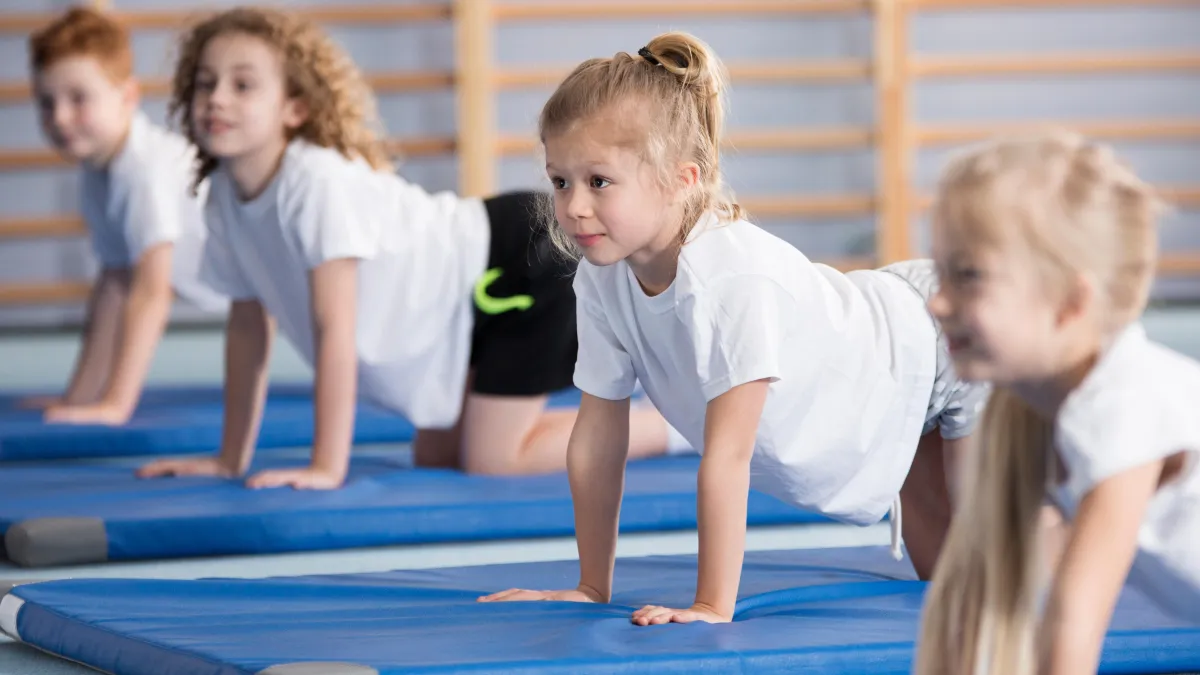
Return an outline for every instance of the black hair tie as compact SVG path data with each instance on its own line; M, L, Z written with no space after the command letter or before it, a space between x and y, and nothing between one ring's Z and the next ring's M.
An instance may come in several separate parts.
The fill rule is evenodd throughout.
M643 47L638 51L638 55L640 56L652 65L656 66L660 66L662 65L659 59L651 53L647 47Z

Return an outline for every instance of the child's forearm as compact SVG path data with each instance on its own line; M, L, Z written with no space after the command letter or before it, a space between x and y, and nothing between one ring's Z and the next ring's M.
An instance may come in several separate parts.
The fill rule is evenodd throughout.
M1064 594L1074 592L1088 593L1087 589L1056 589L1050 600L1046 614L1046 625L1044 633L1049 639L1050 643L1044 670L1045 675L1083 675L1097 672L1103 640L1109 623L1107 616L1089 603L1082 607L1076 602L1074 608Z
M708 609L728 619L732 619L736 601L744 555L749 484L749 463L735 453L724 454L719 452L708 454L702 459L698 477L699 569L695 604Z
M121 334L117 345L115 364L101 400L130 412L136 407L157 346L166 328L173 297L170 277L171 247L166 244L146 253L135 270L124 309Z
M314 337L316 353L314 402L315 410L314 448L311 466L327 473L345 476L348 467L353 435L357 380L357 358L353 322L345 326L331 326L317 330Z
M221 455L222 464L238 474L245 473L253 456L267 391L268 378L267 365L275 324L258 301L234 301L230 309L225 352L225 408Z
M88 404L96 402L103 392L111 372L117 343L121 330L121 318L128 290L125 271L105 269L101 271L92 287L87 306L84 329L80 349L70 381L63 399L64 403L71 405Z
M620 508L628 449L629 423L629 400L617 402L598 399L586 394L568 448L568 469L574 506L576 535L580 561L580 587L591 592L597 601L608 602L611 597Z

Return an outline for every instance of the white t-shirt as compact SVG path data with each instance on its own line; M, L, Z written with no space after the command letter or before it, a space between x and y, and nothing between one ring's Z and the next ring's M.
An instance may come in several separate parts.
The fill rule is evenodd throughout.
M309 271L333 259L359 258L357 333L359 392L364 398L405 416L420 428L447 428L459 418L469 360L473 322L472 287L486 267L491 229L481 200L460 198L448 191L431 195L389 171L376 171L361 160L350 161L334 150L297 140L290 143L276 176L262 194L247 203L239 200L234 183L222 168L212 173L206 216L210 233L204 256L203 278L235 299L257 299L278 321L279 329L311 364L315 362Z
M173 242L172 263L172 285L177 294L204 311L225 311L229 302L199 279L199 263L206 234L202 214L202 199L191 196L194 150L184 138L154 124L140 111L134 115L123 147L105 169L83 168L81 184L82 191L81 208L97 258L103 267L120 269L133 268L147 249L164 242Z
M630 395L638 379L662 415L699 451L703 452L706 403L740 384L766 378L771 380L751 464L752 486L783 500L855 524L874 524L888 511L909 470L929 405L935 368L936 330L920 296L897 275L873 271L846 274L810 261L790 244L745 221L721 223L711 214L702 219L681 251L675 280L665 292L648 298L625 261L601 268L582 260L575 282L580 350L575 375L576 386L595 396L616 401Z
M1152 498L1138 534L1139 552L1128 579L1168 609L1200 622L1200 473L1195 470L1196 454L1200 449L1200 364L1149 340L1140 324L1126 329L1104 354L1080 386L1067 397L1056 420L1056 447L1066 471L1063 484L1054 489L1054 499L1068 518L1073 518L1082 499L1099 483L1122 472L1184 451L1188 455L1181 474L1158 490Z

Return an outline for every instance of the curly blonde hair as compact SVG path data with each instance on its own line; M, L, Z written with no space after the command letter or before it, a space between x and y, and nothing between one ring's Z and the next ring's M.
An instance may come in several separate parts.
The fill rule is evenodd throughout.
M290 134L317 145L335 149L350 159L361 158L377 169L391 169L391 162L379 132L382 128L372 90L350 57L314 23L292 14L267 8L240 7L218 13L194 25L182 36L180 52L173 80L168 112L197 149L197 165L193 190L197 188L217 166L217 159L202 150L194 137L192 103L196 86L196 74L204 48L213 38L232 33L262 39L282 56L286 94L303 102L309 112L304 123Z

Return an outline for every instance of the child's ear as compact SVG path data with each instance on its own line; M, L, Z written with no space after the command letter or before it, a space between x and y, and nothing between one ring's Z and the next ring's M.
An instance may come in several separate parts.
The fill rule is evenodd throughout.
M677 188L677 193L680 199L686 199L699 184L700 180L700 168L695 162L681 162L678 169L676 182Z
M283 120L285 127L291 130L298 129L308 120L310 111L306 102L299 98L294 97L286 99L283 112Z
M121 92L122 100L126 107L131 110L138 108L140 105L140 95L141 97L140 85L137 79L131 76L121 86Z
M1091 275L1083 274L1078 274L1064 298L1058 314L1058 322L1061 327L1093 316L1098 295L1097 293L1096 280Z

